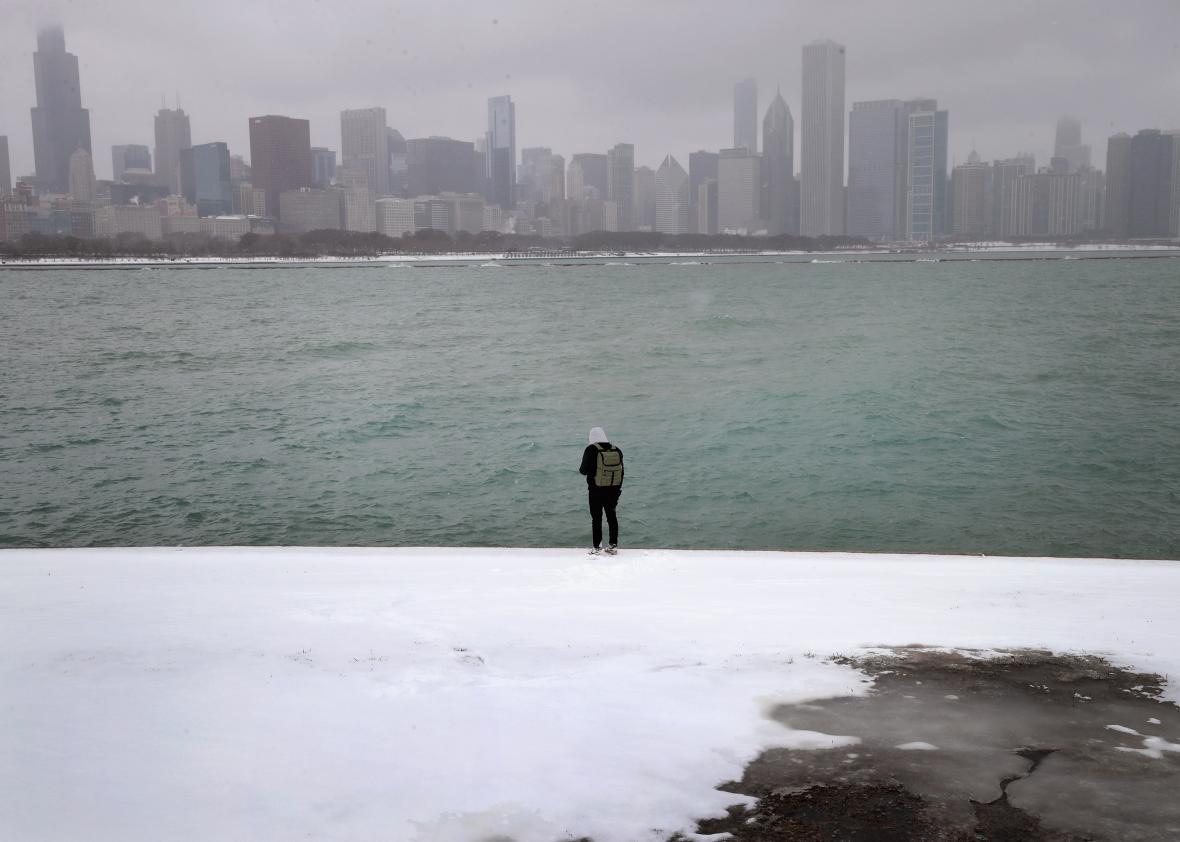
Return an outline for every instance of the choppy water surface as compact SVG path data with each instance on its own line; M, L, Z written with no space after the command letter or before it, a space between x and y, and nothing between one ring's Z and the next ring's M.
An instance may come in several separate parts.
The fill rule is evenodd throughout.
M583 479L575 472L589 426L602 424L626 453L628 474L620 509L623 545L1166 557L1180 553L1180 261L1167 259L1035 262L620 266L421 269L355 268L0 272L0 547L175 544L582 545L589 534Z

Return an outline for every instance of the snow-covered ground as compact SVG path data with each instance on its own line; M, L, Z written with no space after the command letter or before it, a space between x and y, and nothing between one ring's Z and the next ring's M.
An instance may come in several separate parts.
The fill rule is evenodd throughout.
M0 552L0 838L50 840L320 839L478 842L503 835L522 842L550 842L583 834L602 842L660 839L742 798L714 791L765 747L855 744L857 736L790 731L763 715L775 703L867 691L861 674L823 659L880 646L919 644L985 649L1029 646L1106 655L1115 663L1171 676L1170 699L1180 699L1180 562L634 550L610 559L565 549L153 549L121 550L12 550Z

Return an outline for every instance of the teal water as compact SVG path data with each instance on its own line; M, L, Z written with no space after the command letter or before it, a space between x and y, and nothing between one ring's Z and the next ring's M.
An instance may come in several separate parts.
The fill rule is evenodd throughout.
M1180 545L1180 261L1167 259L980 263L601 266L532 268L0 271L0 546L197 545L586 545L589 531L583 479L575 471L590 425L602 425L626 453L627 479L620 507L623 546L713 547L1177 558Z

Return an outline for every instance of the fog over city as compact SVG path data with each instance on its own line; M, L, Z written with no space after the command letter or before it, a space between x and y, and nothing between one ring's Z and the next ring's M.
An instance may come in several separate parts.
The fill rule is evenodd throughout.
M101 3L6 1L0 33L0 134L9 136L13 178L34 171L29 109L34 103L33 59L38 27L61 24L69 51L79 57L83 106L90 110L96 176L111 177L110 145L153 141L153 116L164 100L191 115L193 143L227 141L231 152L249 157L247 117L278 113L310 120L312 144L339 149L341 109L384 106L391 126L408 138L440 134L471 141L486 131L488 97L509 93L517 107L517 148L545 145L562 154L605 150L619 141L636 144L636 164L657 166L665 154L726 147L733 141L733 83L748 76L757 80L759 119L779 86L799 128L802 45L828 37L847 47L846 104L872 99L930 97L949 112L949 153L953 165L975 148L985 160L1031 152L1043 163L1052 153L1055 120L1064 113L1081 118L1083 138L1101 161L1108 135L1147 127L1180 128L1180 4L1172 0L1133 0L1124 3L1002 0L975 4L917 1L825 3L747 0L737 3L604 0L530 0L485 5L441 0L390 3L367 0L336 4L312 0L260 3L183 0L165 4L111 0Z

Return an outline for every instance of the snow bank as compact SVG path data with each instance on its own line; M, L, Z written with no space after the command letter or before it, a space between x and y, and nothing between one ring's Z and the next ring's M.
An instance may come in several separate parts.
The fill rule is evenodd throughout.
M790 731L763 715L776 704L868 690L861 674L822 659L885 645L923 644L982 649L1028 646L1108 655L1115 663L1172 675L1180 674L1180 564L1164 562L825 554L647 551L591 558L576 549L220 549L42 550L0 551L0 837L42 839L324 839L471 842L501 836L532 842L588 835L601 842L659 839L743 799L713 790L765 747L854 745L860 737Z

